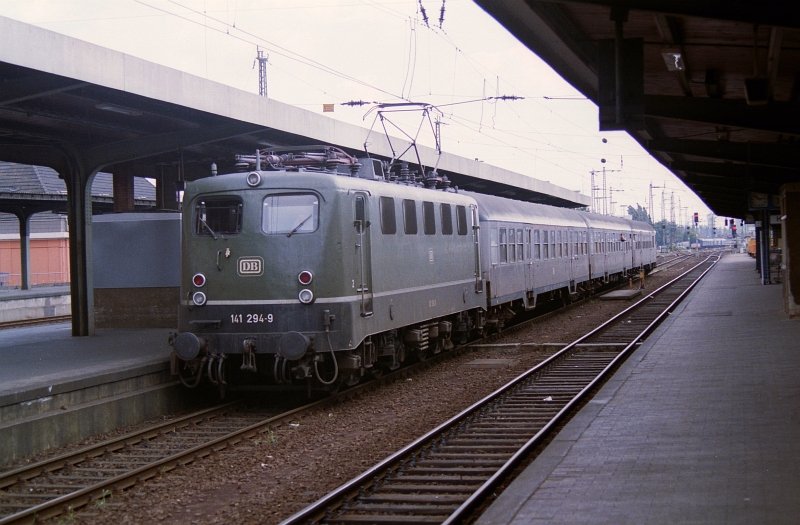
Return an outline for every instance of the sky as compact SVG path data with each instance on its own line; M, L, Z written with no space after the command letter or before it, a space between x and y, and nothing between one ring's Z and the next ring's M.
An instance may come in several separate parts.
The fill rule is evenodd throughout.
M409 101L433 105L441 123L440 142L445 152L478 160L591 196L593 170L596 210L621 216L629 205L650 208L650 192L654 198L652 217L686 224L694 211L704 217L711 212L694 193L623 132L598 132L598 109L470 0L0 0L0 15L12 18L254 93L259 93L258 50L267 58L267 97L320 114L324 104L334 104L334 111L324 115L367 128L374 126L374 104ZM391 117L410 136L419 132L418 142L433 147L433 133L417 114L406 113ZM350 106L342 103L365 100L370 105Z

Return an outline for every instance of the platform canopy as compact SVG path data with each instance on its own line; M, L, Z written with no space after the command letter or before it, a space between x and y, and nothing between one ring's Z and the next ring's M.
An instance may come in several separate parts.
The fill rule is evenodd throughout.
M800 10L795 2L772 0L737 2L713 0L475 0L482 7L571 84L600 107L600 130L625 130L668 169L695 191L717 215L741 218L775 206L782 184L800 181L800 103Z
M59 167L76 160L88 167L113 172L121 165L134 174L156 178L163 173L175 173L185 181L209 175L212 162L222 171L232 169L235 153L251 154L258 148L326 144L340 147L353 154L364 154L364 144L369 130L308 111L17 21L0 16L0 160ZM565 207L589 206L589 196L475 160L444 153L438 162L439 172L461 188ZM373 135L369 147L370 155L390 159L393 151ZM421 148L422 163L432 167L438 160L432 148ZM403 151L408 143L398 140L396 150Z

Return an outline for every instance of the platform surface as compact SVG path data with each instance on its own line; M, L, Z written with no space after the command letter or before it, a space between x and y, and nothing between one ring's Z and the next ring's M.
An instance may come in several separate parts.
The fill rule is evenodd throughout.
M15 329L0 330L0 405L31 399L67 388L74 389L111 380L116 376L125 377L144 367L166 367L169 358L168 329L118 330L98 330L97 335L86 337L73 337L70 322L63 322Z
M619 371L480 517L478 524L792 524L800 522L800 320L789 320L783 311L781 285L760 285L753 258L739 254L726 256L652 336L623 364Z

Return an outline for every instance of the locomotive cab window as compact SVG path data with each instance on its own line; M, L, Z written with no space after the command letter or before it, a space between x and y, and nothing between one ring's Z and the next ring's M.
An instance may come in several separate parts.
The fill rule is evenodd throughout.
M194 230L197 235L211 236L237 234L241 231L242 223L242 200L237 197L214 197L197 200L195 207L195 226Z
M319 219L319 198L314 193L300 193L296 194L277 194L268 196L263 200L262 229L266 234L285 234L289 236L296 234L313 232L317 230Z

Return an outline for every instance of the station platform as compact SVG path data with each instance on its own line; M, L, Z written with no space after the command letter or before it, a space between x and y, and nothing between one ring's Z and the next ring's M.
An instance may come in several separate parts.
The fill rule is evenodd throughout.
M162 370L167 368L171 349L168 344L168 329L116 330L98 330L96 335L88 337L73 337L70 322L62 322L0 331L0 406L13 402L33 399L91 385L109 382L149 368Z
M0 466L10 464L46 450L74 443L90 436L135 424L182 409L186 403L180 394L180 387L169 371L168 329L97 330L96 335L88 337L73 337L69 321L48 324L0 330Z
M57 316L70 315L71 305L70 286L42 286L24 290L13 288L0 287L0 322L11 322Z
M675 523L796 524L800 511L800 320L790 320L784 313L781 286L761 286L753 259L743 254L725 255L665 322L636 350L597 394L478 519L478 525L518 524L671 524Z

